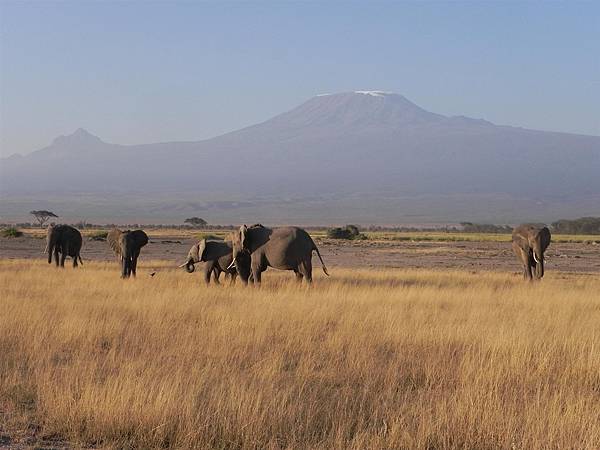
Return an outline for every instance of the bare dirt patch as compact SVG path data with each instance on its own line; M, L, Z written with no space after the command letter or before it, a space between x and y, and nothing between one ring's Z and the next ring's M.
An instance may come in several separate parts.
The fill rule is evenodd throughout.
M366 268L402 268L457 269L477 271L507 271L520 272L520 268L509 242L495 242L489 241L469 242L413 241L386 241L382 240L345 241L315 238L327 265L331 267ZM555 270L563 272L594 273L600 272L600 245L592 242L552 243L546 254L547 258L547 270ZM150 242L142 251L141 258L145 260L161 260L172 261L174 266L181 263L196 239L190 236L158 234L149 233ZM0 238L0 258L17 259L23 258L44 259L45 240L40 236L25 235L18 238ZM110 261L115 259L106 242L84 237L82 256L84 260L101 261Z

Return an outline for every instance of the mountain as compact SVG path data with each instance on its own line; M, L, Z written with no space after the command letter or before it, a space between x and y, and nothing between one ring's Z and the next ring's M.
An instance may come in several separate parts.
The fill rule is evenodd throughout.
M22 157L0 159L2 200L0 207L1 218L14 216L26 205L53 206L75 217L179 222L188 215L205 214L208 221L251 221L309 223L341 222L392 223L485 220L495 221L550 220L568 216L600 214L600 137L541 131L495 125L484 120L465 117L449 117L424 110L401 95L378 91L360 91L320 95L265 122L200 142L178 142L126 146L106 143L84 130L55 139L50 146Z

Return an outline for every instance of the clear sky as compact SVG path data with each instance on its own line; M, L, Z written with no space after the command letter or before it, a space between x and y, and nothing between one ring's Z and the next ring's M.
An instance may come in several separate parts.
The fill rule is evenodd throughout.
M415 2L278 2L208 3L180 1L0 1L0 76L0 154L27 153L47 145L54 137L82 127L106 141L124 144L203 139L261 121L293 107L316 94L365 89L394 91L433 112L482 118L497 123L539 129L600 135L600 2L498 2Z

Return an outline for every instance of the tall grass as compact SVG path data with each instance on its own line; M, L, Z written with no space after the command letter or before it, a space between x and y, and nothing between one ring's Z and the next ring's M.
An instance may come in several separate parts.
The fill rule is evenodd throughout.
M527 284L513 274L473 274L465 272L332 270L332 278L316 277L313 288L295 285L292 275L267 271L262 289L204 287L197 276L171 270L163 262L144 262L135 280L122 281L116 264L87 263L83 269L59 269L22 261L0 261L0 431L10 434L31 425L37 436L57 436L75 445L114 448L325 449L409 448L422 449L564 448L593 449L600 448L600 279L550 273L541 283Z

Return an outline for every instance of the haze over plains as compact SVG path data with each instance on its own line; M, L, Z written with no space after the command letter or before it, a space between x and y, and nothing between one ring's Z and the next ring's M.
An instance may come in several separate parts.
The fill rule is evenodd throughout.
M564 5L383 4L243 4L79 4L71 1L57 4L4 2L2 7L1 156L31 154L1 160L2 220L24 219L31 208L55 208L65 220L180 221L191 214L204 216L214 223L258 220L301 224L346 221L365 223L478 220L492 221L551 220L566 216L598 214L598 186L592 173L599 170L600 99L599 46L596 34L598 7L588 3L575 10ZM363 93L374 90L395 93L376 96ZM551 130L549 134L519 129Z

